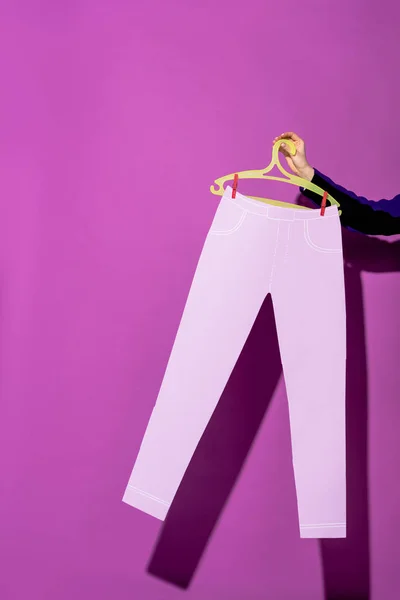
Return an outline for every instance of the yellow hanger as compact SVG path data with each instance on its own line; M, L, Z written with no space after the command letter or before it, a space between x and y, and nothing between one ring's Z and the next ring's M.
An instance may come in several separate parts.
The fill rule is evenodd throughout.
M279 181L292 184L312 191L321 196L324 196L325 192L322 188L312 183L285 170L282 166L279 160L279 148L283 140L278 140L273 147L271 163L265 169L259 170L249 170L236 173L239 177L239 181L242 179L262 179ZM230 174L215 180L214 184L210 188L211 192L216 195L222 196L224 193L224 183L235 178L235 174ZM251 196L248 197L266 203L286 207L290 207L298 209L305 209L309 208L285 202ZM296 148L292 140L285 139L284 142L293 157L296 153ZM282 174L287 177L265 176L276 166ZM327 197L331 205L341 206L330 194Z

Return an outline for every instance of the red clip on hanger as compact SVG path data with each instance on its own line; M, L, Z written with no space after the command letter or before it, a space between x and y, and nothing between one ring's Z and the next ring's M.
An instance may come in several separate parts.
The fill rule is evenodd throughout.
M321 210L320 215L323 216L324 216L326 205L328 194L329 193L325 191L323 197L321 205Z
M232 198L234 199L236 197L236 193L238 184L238 179L239 177L237 173L236 175L235 173L234 178L232 193Z

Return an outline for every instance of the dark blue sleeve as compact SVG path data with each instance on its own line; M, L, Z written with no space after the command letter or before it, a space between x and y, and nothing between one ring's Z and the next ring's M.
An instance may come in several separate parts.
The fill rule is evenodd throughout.
M342 225L365 234L382 235L392 235L400 233L400 194L390 200L384 199L373 201L361 196L358 196L354 193L337 184L316 169L312 182L333 196L339 203L342 211L341 220ZM319 206L321 205L322 197L306 189L301 189L301 192Z

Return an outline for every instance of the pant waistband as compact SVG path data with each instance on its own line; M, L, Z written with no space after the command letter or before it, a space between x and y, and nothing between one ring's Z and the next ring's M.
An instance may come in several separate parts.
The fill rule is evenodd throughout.
M278 206L261 202L245 196L236 191L236 197L232 200L232 186L227 186L224 193L224 198L235 203L248 212L265 216L274 219L287 221L302 220L325 218L329 216L335 216L339 217L338 207L335 205L326 207L324 216L320 215L321 208L313 209L294 209L296 208Z

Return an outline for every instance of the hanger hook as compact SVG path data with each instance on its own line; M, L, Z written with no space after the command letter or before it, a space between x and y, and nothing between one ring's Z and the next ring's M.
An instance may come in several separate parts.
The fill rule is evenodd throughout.
M281 139L276 142L273 147L272 157L272 161L267 169L269 171L273 166L277 166L281 173L285 175L286 177L290 178L291 174L283 167L280 161L279 155L279 151L280 147L284 142L287 150L291 156L295 156L297 152L296 146L292 140L288 139Z
M272 160L270 164L264 171L260 171L260 175L271 170L272 167L276 165L281 172L288 177L292 176L283 168L280 162L279 157L279 149L282 143L285 143L288 151L293 157L297 153L296 147L293 141L289 139L279 140L274 144L272 154ZM215 185L211 185L210 189L213 194L223 191L223 186L224 182L228 180L233 178L233 174L232 176L221 177L214 182Z
M279 162L279 150L280 146L284 143L289 153L293 156L298 152L294 143L291 139L283 139L285 140L280 139L274 144L273 149L273 158L275 162Z

